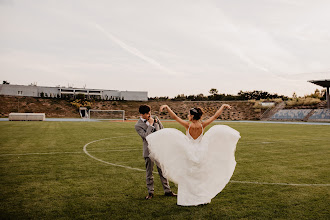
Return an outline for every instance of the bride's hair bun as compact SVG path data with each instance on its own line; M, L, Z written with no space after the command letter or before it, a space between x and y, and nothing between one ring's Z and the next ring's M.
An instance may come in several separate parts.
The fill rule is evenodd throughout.
M196 120L202 119L201 118L201 117L203 114L203 112L201 108L197 107L195 108L191 108L190 110L190 114L193 115L193 119Z

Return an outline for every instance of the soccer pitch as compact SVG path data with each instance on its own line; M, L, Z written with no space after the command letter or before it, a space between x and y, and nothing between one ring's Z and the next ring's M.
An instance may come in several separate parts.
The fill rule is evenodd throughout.
M0 122L0 164L1 168L0 179L0 219L149 219L153 218L168 219L330 219L330 178L329 174L330 164L330 126L326 125L265 124L261 123L223 123L239 131L241 135L236 152L237 165L232 179L222 192L215 197L210 204L194 207L181 207L176 205L176 198L164 196L159 176L155 173L155 197L148 201L144 199L147 193L145 182L144 161L142 154L142 141L135 131L133 122ZM177 128L183 131L183 127L173 122L163 122L164 126ZM171 189L176 193L177 187L171 182Z

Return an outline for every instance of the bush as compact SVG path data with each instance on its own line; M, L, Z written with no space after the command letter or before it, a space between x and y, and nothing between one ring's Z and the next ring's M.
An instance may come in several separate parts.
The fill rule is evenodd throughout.
M287 105L292 107L295 106L309 106L318 104L322 101L321 100L317 98L313 98L307 97L309 98L297 98L290 100L286 102Z
M77 99L73 101L72 100L71 105L72 105L76 107L76 109L80 110L78 109L81 107L85 107L89 109L91 109L91 107L92 103L88 101L79 99Z

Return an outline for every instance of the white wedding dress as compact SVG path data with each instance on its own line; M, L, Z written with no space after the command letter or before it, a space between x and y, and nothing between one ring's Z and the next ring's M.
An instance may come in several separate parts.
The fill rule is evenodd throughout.
M236 145L240 137L239 132L225 125L215 125L208 130L205 135L201 134L197 139L193 139L190 134L188 129L186 135L174 128L166 128L153 133L147 136L148 146L150 154L149 157L159 162L164 176L178 185L178 191L177 204L183 206L194 206L202 204L210 203L212 198L222 191L232 176L236 165L235 156Z

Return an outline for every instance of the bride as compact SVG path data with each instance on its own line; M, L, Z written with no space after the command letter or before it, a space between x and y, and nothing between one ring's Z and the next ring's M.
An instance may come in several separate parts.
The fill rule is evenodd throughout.
M231 109L231 106L224 104L220 108L214 115L205 121L200 121L203 113L200 108L191 108L188 116L189 122L182 119L175 114L167 104L160 107L160 112L166 109L169 113L172 119L174 119L186 129L186 135L174 128L166 128L151 134L146 137L151 158L159 162L164 175L178 185L177 204L183 206L195 206L210 203L212 198L222 191L232 176L236 165L235 156L236 145L240 137L239 132L225 125L214 125L203 135L205 127L207 126L220 116L224 109Z

